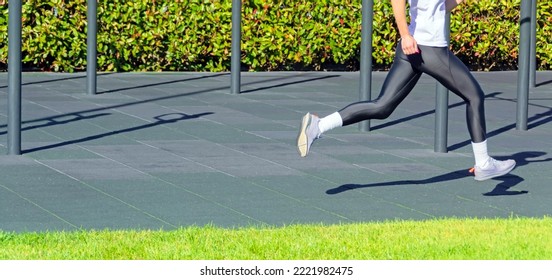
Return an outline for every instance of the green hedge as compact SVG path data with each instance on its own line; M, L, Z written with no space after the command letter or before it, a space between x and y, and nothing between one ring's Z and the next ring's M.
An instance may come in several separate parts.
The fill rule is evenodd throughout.
M98 66L100 71L226 71L230 70L231 30L231 0L111 0L98 3ZM257 71L284 70L357 70L359 65L361 12L361 0L320 0L314 1L284 0L243 0L242 23L242 63L244 70ZM83 71L86 66L86 0L24 0L23 15L23 60L25 68L47 71ZM451 26L452 48L472 70L492 70L515 69L517 62L520 0L482 0L468 2L453 13ZM390 1L375 1L374 8L373 60L376 69L384 69L391 63L397 37ZM552 62L552 26L552 5L550 1L538 1L538 65L540 69L550 69ZM7 57L7 29L8 7L0 4L0 68L6 69Z

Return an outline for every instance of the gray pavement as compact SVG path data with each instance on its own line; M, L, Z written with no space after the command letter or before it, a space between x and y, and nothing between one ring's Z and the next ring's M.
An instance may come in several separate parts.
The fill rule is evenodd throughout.
M434 153L435 81L425 75L411 94L388 120L371 122L371 132L360 132L357 125L335 129L315 142L308 158L299 158L294 144L302 115L309 111L325 116L358 99L359 72L266 72L242 74L242 94L230 95L230 73L105 73L98 76L98 95L86 95L86 74L23 73L23 109L22 156L7 156L7 108L0 111L0 230L17 232L92 229L173 229L186 226L210 224L223 227L236 227L264 225L279 226L299 223L330 224L393 220L420 220L447 217L540 217L552 215L552 185L552 72L537 72L538 86L530 91L529 131L515 130L516 114L517 72L474 73L487 94L486 107L490 154L498 158L515 158L519 165L509 176L477 183L467 170L474 164L465 119L465 106L457 96L450 95L448 153ZM7 73L0 73L0 106L7 107ZM373 97L377 95L386 72L374 72Z

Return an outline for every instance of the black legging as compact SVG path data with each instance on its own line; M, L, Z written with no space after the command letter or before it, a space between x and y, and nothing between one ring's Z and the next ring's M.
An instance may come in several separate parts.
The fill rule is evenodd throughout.
M486 131L484 109L484 94L480 86L465 65L447 47L438 47L418 46L421 53L413 55L404 55L399 41L397 48L394 62L385 80L378 98L372 101L364 101L351 104L339 111L343 121L344 126L370 119L386 119L411 91L423 73L430 75L451 91L461 97L467 104L466 116L469 133L473 142L478 143L486 140Z

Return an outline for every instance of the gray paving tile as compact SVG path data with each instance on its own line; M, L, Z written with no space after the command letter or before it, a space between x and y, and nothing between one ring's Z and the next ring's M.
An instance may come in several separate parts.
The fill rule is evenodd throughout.
M3 188L29 202L27 205L21 204L22 209L12 208L11 211L23 211L30 205L37 207L57 218L56 223L60 225L59 220L63 221L63 228L71 228L72 230L85 229L124 228L139 228L160 227L163 222L149 216L112 196L100 192L84 182L68 176L56 170L41 165L4 171L13 176L3 176L2 182ZM19 223L20 229L25 228L38 227L33 223L29 223L28 227Z
M207 172L215 172L214 170L197 162L150 146L140 145L117 145L99 146L89 146L89 150L121 165L130 167L136 170L139 170L148 174L153 173L173 172L180 173ZM96 163L99 165L103 163Z
M31 158L39 160L56 160L79 159L97 159L101 158L101 156L89 150L84 149L80 147L72 145L68 145L64 146L60 146L55 148L50 149L46 149L35 151L26 155ZM51 144L51 141L46 143L36 143L36 147L43 147L47 146Z
M99 179L133 179L148 178L148 175L138 170L117 162L104 158L100 158L98 159L75 159L53 160L42 160L41 162L47 166L75 178L80 180Z
M6 188L2 185L0 185L0 211L3 215L0 215L0 230L8 232L15 231L25 231L32 232L36 231L61 230L73 230L74 228L71 224L67 223L46 210L42 209L31 201L27 200L11 190Z
M176 180L172 183L165 179L166 173L161 173L157 174L153 173L152 178L144 180L91 180L90 184L97 188L126 202L141 210L170 224L160 225L159 229L164 228L168 229L171 228L185 226L201 226L214 224L227 227L244 226L255 223L256 221L239 212L235 212L215 202L190 191L186 187L186 176L182 176L183 180L181 181Z

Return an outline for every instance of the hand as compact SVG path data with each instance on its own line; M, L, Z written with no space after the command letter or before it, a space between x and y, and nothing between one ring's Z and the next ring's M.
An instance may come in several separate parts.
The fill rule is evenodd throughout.
M402 38L401 39L401 44L403 52L407 55L411 55L414 54L419 53L419 51L416 40L411 36L409 35Z

